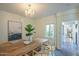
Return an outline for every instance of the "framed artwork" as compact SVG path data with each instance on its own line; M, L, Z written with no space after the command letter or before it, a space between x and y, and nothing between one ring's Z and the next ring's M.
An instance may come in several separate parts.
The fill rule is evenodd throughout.
M8 41L17 40L22 39L22 23L18 21L8 21Z

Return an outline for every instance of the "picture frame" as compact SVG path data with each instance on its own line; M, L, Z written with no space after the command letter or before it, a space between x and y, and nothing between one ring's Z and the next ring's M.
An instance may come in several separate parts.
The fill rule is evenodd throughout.
M22 39L22 23L19 21L8 21L8 41L17 40Z

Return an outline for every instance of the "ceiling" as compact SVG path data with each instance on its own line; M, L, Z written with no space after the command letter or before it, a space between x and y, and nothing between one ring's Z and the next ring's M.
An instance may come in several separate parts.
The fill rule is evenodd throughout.
M52 15L56 13L64 11L78 7L79 4L77 3L42 3L36 4L38 3L34 4L31 4L33 10L35 10L35 13L32 18L36 19L39 18L40 18ZM26 17L25 13L25 9L27 5L27 3L22 4L24 3L0 3L0 10L6 11L12 13L19 14L17 15L25 16Z

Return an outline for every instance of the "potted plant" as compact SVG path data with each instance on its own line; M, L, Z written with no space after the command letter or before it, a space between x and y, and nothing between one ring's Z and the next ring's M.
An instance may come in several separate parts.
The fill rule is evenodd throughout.
M31 25L33 24L28 24L28 26L27 24L25 28L26 32L26 36L29 38L27 39L31 41L29 42L32 42L32 37L33 33L36 33L34 32L35 28Z

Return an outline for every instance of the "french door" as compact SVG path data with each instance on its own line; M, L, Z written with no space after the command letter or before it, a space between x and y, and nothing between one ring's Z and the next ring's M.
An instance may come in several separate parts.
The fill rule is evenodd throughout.
M62 32L61 35L62 39L61 40L61 48L69 52L73 52L74 51L75 52L78 46L78 22L76 21L71 21L67 22L62 22L62 26L61 29L62 27L61 32Z

